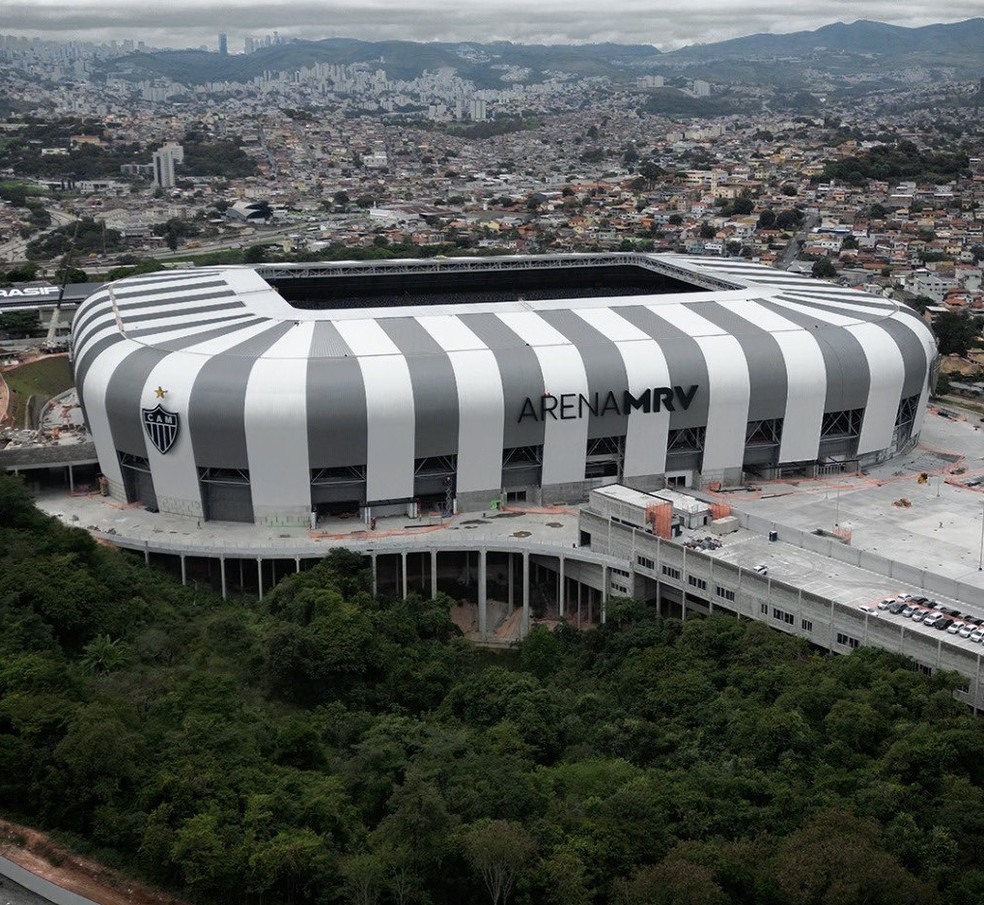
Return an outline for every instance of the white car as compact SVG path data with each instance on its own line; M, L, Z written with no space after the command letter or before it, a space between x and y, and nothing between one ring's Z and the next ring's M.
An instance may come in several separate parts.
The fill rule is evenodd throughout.
M977 627L971 634L969 639L973 642L977 643L981 643L982 639L984 639L984 628Z
M895 598L887 598L881 600L877 605L877 609L881 610L885 610L894 603L896 602Z
M965 638L969 638L976 629L976 626L968 624L964 624L966 625L961 626L958 632L959 636Z
M863 612L873 615L877 615L878 613L876 609L872 607L868 606L860 606L859 609Z
M946 632L952 634L956 634L963 628L965 624L958 621L954 621L951 625L947 627Z

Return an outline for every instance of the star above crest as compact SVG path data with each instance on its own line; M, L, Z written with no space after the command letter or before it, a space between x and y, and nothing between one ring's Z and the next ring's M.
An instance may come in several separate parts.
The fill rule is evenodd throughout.
M168 391L159 386L154 391L156 398L161 399L165 397Z

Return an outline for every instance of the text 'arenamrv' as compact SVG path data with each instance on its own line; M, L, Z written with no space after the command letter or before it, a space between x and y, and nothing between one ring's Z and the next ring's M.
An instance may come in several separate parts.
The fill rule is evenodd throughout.
M557 395L545 393L537 399L527 397L517 420L521 422L528 418L538 421L552 420L575 420L588 414L602 416L611 413L621 415L636 410L646 413L665 411L688 410L700 385L691 385L686 391L681 386L648 388L636 396L627 390L618 395L615 391L608 391L606 395L598 392L592 394L568 393Z

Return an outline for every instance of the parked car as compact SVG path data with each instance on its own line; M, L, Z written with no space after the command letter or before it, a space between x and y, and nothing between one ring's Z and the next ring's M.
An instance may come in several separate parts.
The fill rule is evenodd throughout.
M939 621L944 618L943 614L933 611L932 611L923 619L923 624L927 626L934 626Z
M965 624L957 620L953 620L951 625L947 626L946 631L951 634L957 634L961 627Z
M911 617L914 622L922 622L932 611L924 609L918 609Z
M965 623L958 631L959 636L965 638L969 638L972 634L975 629L975 626Z
M901 602L897 602L888 608L889 613L896 615L901 614L905 608L905 604Z
M901 615L904 617L909 618L913 615L917 608L911 605L908 605L902 610Z
M984 628L979 627L973 631L970 636L970 641L977 643L981 643L982 639L984 639Z
M945 617L940 619L935 623L934 627L938 630L946 630L949 626L953 624L953 620L949 617Z
M890 608L895 602L895 598L884 598L877 605L878 610L886 610Z

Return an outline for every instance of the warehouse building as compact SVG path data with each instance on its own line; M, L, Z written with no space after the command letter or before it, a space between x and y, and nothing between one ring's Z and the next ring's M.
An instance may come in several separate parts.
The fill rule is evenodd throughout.
M148 274L106 284L81 304L71 331L76 382L109 491L116 499L195 518L296 526L351 512L368 521L380 514L485 509L499 501L578 501L594 487L617 482L642 490L735 483L749 473L763 478L865 466L909 448L919 436L937 351L930 330L914 312L882 298L736 260L636 254L614 254L226 267Z

